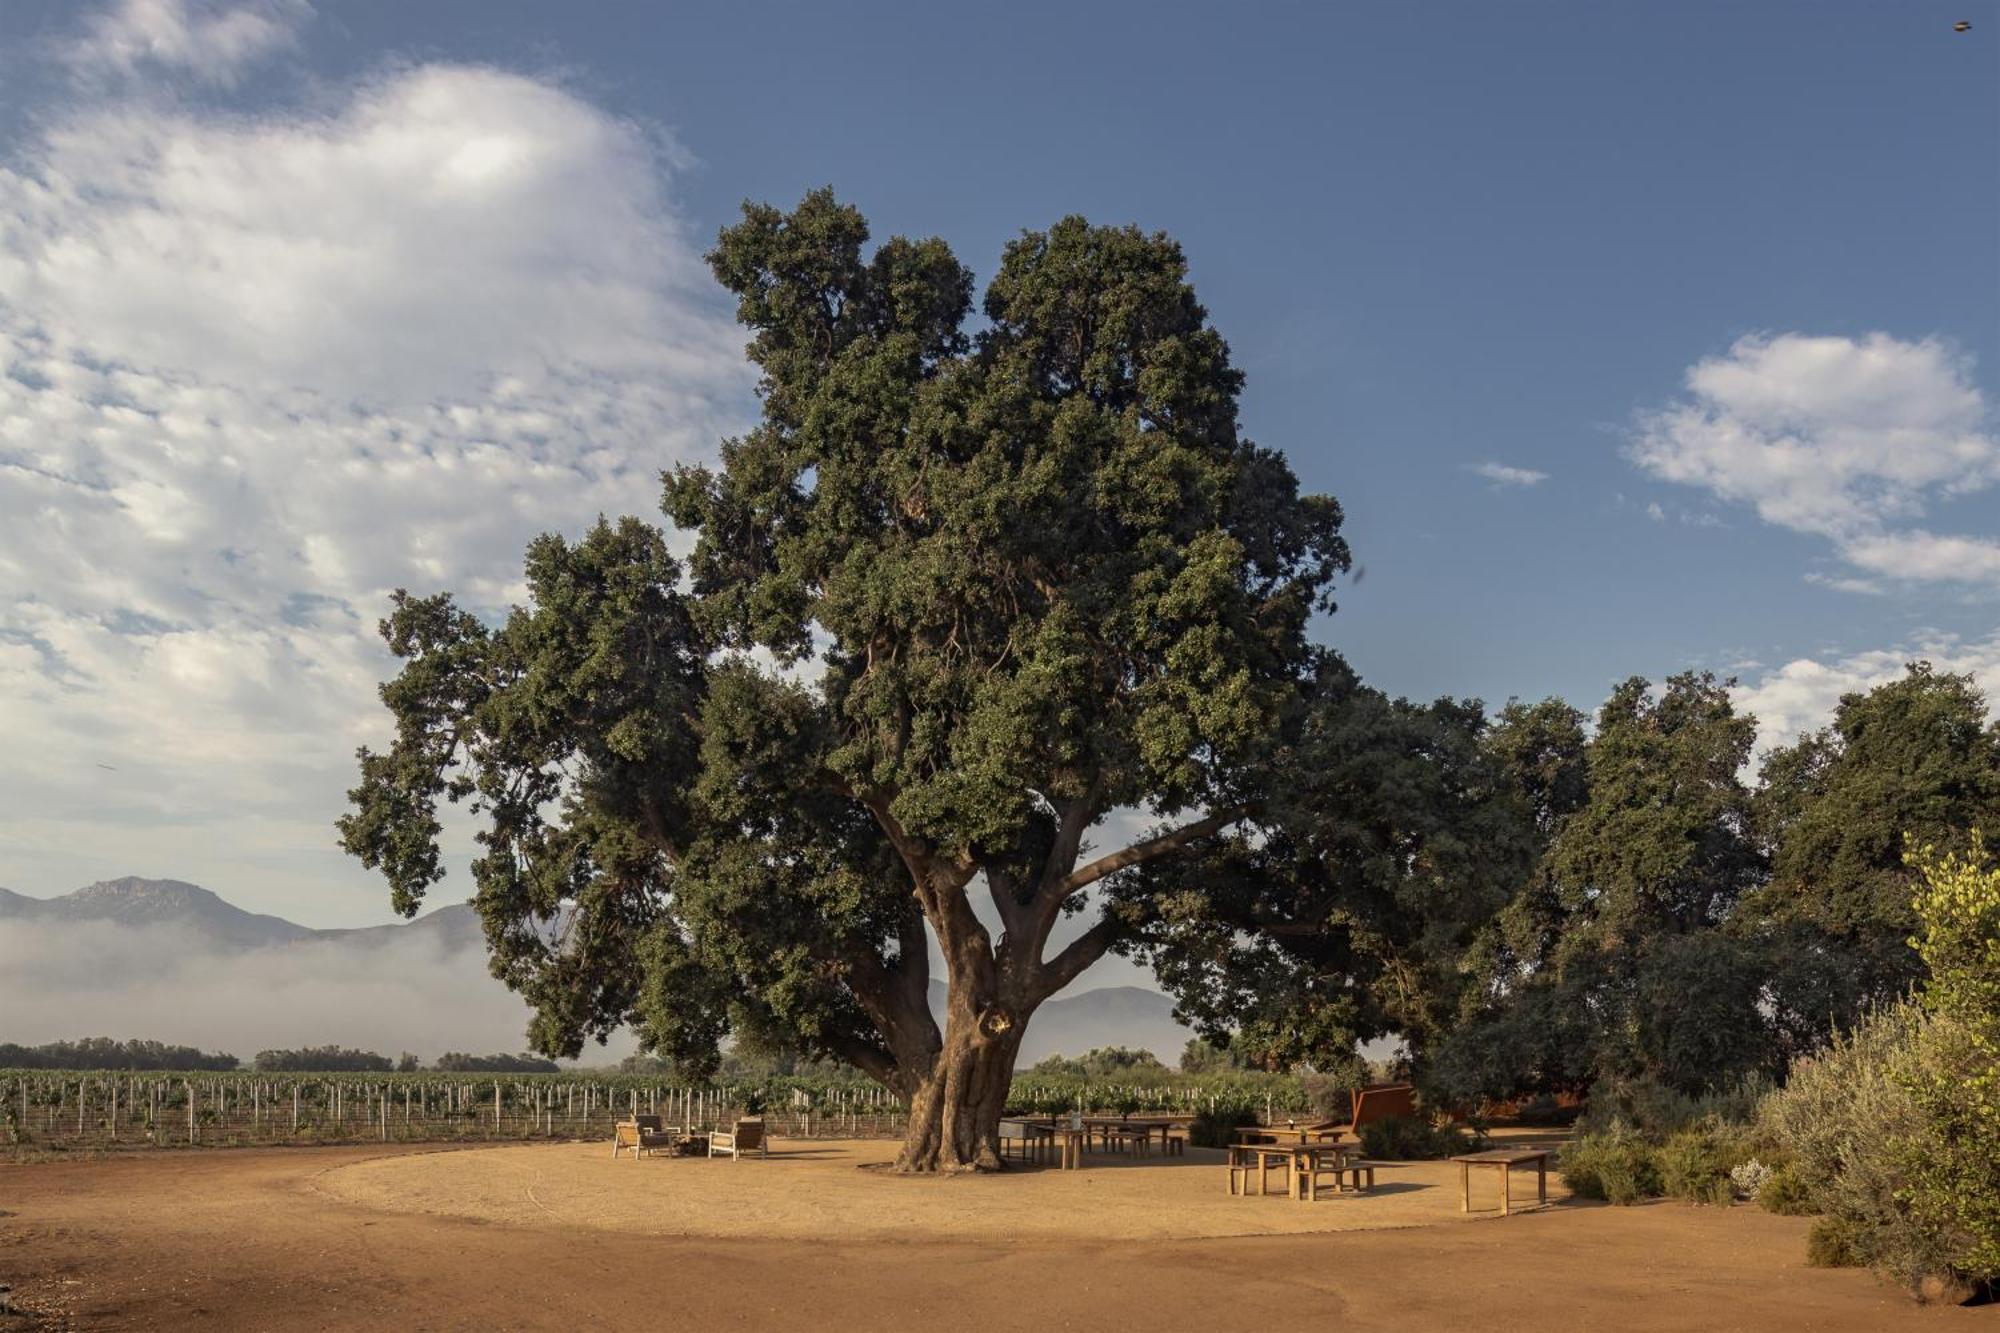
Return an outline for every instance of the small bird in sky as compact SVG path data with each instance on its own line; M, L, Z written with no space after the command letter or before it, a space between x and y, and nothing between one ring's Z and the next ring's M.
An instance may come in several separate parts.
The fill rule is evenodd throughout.
M1971 21L1961 20L1954 23L1953 28L1954 32L1962 34L1970 31L1972 26Z
M115 767L100 762L95 765L98 768L114 772L118 771Z

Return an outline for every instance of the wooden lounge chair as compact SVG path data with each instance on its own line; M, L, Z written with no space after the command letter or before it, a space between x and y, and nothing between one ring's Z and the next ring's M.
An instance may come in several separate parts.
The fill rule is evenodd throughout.
M646 1152L675 1152L680 1136L677 1130L663 1125L661 1116L655 1115L638 1115L631 1120L619 1122L615 1127L613 1152L614 1160L624 1148L631 1148L635 1160Z
M739 1118L731 1130L712 1132L708 1137L708 1155L712 1157L724 1155L739 1159L746 1154L768 1157L764 1119L760 1116Z
M1351 1115L1348 1124L1329 1126L1331 1137L1337 1138L1343 1133L1350 1133L1358 1137L1362 1128L1368 1124L1393 1116L1409 1117L1416 1114L1413 1087L1408 1084L1381 1084L1367 1086L1353 1091Z

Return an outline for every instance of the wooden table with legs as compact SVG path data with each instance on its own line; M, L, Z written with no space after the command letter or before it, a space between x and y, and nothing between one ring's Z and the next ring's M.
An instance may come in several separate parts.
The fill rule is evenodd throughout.
M1450 1159L1457 1163L1461 1198L1461 1212L1470 1212L1469 1175L1472 1167L1497 1167L1501 1176L1502 1198L1500 1211L1503 1216L1511 1214L1510 1172L1513 1168L1532 1165L1536 1168L1538 1205L1547 1205L1546 1183L1549 1152L1541 1149L1495 1149L1457 1156Z
M1228 1149L1228 1190L1231 1195L1251 1194L1250 1183L1254 1172L1258 1195L1269 1193L1268 1176L1273 1167L1284 1172L1287 1196L1300 1201L1311 1201L1318 1196L1320 1174L1331 1172L1335 1193L1343 1192L1342 1169L1350 1158L1358 1158L1358 1149L1342 1145L1324 1144L1272 1144L1238 1143ZM1355 1183L1358 1191L1360 1184L1358 1175ZM1369 1175L1372 1187L1372 1163Z

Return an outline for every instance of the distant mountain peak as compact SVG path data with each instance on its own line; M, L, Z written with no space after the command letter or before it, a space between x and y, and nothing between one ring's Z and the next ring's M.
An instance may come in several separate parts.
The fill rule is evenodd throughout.
M153 879L137 876L124 876L91 884L61 896L66 900L79 903L108 903L153 902L172 905L203 904L229 905L213 892L191 883L170 879Z

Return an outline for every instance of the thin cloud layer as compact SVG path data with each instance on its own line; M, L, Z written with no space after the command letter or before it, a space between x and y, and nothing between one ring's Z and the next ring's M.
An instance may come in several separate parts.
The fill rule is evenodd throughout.
M1471 471L1498 486L1515 487L1531 487L1548 479L1549 474L1543 471L1503 464L1495 461L1485 461L1469 467Z
M128 77L149 73L186 73L205 83L221 86L233 84L257 61L295 44L299 29L313 13L304 0L266 0L262 3L225 5L174 0L127 0L88 19L84 35L61 48L64 62L78 75L87 79L109 75Z
M325 903L305 899L317 868L288 863L293 893L264 879L287 847L327 847L358 744L383 730L373 687L390 668L372 633L392 588L449 589L486 612L515 600L522 547L539 530L578 531L601 514L651 510L661 467L704 454L748 413L751 382L734 329L667 197L678 152L668 140L549 83L490 68L426 64L357 85L331 107L255 116L151 98L144 86L42 109L40 132L0 168L0 710L15 761L0 769L0 795L13 815L0 835L0 866L12 887L47 893L134 870L199 878L229 892L267 890L261 905L324 921ZM128 72L266 53L233 16L279 13L133 4L96 22L82 40ZM182 835L186 859L157 865L163 826ZM148 54L122 56L138 32L168 33Z
M1869 574L1894 579L2000 584L2000 544L1984 537L1938 534L1916 523L1939 503L1985 489L2000 480L2000 439L1992 430L1988 405L1966 362L1939 340L1903 341L1878 332L1861 339L1787 334L1741 338L1725 355L1700 361L1687 372L1687 399L1641 417L1627 454L1641 469L1662 480L1700 488L1725 501L1750 505L1768 523L1829 538L1844 559Z

